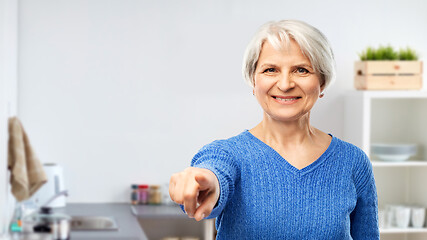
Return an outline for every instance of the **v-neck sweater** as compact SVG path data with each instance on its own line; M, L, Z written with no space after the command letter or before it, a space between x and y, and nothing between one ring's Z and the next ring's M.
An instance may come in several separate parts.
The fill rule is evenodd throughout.
M357 147L333 136L330 144L326 151L316 160L311 164L301 169L295 168L277 152L246 130L239 135L223 140L217 140L204 146L193 158L191 166L208 169L212 171L217 177L220 185L220 196L217 204L207 218L216 218L217 239L366 239L370 240L379 239L377 193L371 163L365 153Z

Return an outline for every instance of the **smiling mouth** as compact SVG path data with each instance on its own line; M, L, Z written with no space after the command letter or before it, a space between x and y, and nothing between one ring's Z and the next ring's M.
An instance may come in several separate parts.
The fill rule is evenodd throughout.
M281 101L286 101L284 102L289 101L294 101L299 99L302 97L288 97L284 98L275 96L272 97L275 99Z

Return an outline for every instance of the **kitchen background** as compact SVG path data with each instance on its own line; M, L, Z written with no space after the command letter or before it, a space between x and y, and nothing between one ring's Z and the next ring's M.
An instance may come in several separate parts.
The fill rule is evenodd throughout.
M0 167L0 207L5 201L7 150L7 116L15 114L20 118L41 161L58 163L63 166L69 193L68 202L129 202L130 183L164 184L168 182L171 174L185 168L200 147L216 139L230 137L254 126L262 119L261 110L241 75L241 63L244 49L257 28L268 20L297 19L305 21L320 29L329 39L334 50L337 66L337 81L318 102L312 113L312 124L342 139L344 124L344 95L353 89L353 65L361 51L367 47L388 44L398 48L410 46L418 51L422 61L427 54L427 2L419 0L375 1L370 0L352 1L329 0L324 1L238 0L208 1L64 0L0 0Z

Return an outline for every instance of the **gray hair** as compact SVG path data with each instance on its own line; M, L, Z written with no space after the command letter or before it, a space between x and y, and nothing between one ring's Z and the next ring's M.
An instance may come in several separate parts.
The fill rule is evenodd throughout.
M275 49L282 49L282 43L289 45L291 39L295 40L302 52L310 61L313 66L314 70L320 73L324 91L335 79L335 62L333 53L329 43L325 36L316 28L304 22L295 20L281 20L283 21L269 22L261 26L248 45L244 54L242 71L245 81L252 87L254 87L254 76L263 43L267 40L272 44Z

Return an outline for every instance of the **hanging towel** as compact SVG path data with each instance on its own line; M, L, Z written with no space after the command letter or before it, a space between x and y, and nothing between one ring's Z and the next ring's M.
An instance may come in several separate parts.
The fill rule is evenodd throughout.
M42 165L36 156L34 151L30 144L28 137L21 123L17 117L10 117L8 124L9 135L8 150L8 167L11 172L10 182L12 187L12 193L18 201L22 201L31 197L43 184L47 182L47 178Z

